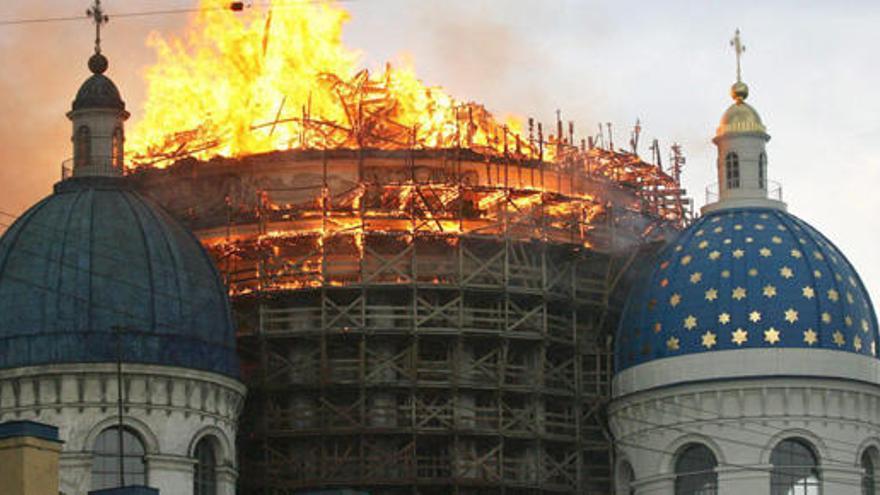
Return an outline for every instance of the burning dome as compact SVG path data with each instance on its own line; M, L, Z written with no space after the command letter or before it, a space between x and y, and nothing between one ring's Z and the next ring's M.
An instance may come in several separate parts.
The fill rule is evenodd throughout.
M878 335L875 315L867 293L853 267L833 244L808 224L788 213L773 209L745 209L714 211L701 218L663 251L641 291L631 296L620 327L616 351L616 369L621 370L656 359L725 350L798 348L842 351L875 357Z
M192 368L237 377L238 369L233 328L223 287L209 259L195 238L160 208L126 187L119 178L91 177L70 179L56 185L55 193L28 210L0 240L0 369L49 364L116 362L117 354L114 332L121 327L125 361Z

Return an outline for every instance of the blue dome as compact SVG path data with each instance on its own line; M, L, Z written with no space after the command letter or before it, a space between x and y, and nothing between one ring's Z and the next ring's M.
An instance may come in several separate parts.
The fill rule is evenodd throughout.
M115 328L122 327L122 355L125 362L175 366L238 376L239 368L235 347L235 336L225 291L212 262L195 237L157 206L126 187L122 178L78 178L56 184L55 193L31 208L0 239L0 369L49 364L115 362L117 358Z
M647 277L630 293L615 340L616 371L657 359L691 354L750 348L820 348L876 356L878 336L876 317L867 292L853 267L834 245L812 227L790 214L779 210L750 208L714 211L701 218L682 233L677 241L666 247L652 263Z

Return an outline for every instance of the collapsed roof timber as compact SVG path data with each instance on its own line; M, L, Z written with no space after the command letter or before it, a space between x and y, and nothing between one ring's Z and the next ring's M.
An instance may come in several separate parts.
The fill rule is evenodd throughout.
M365 237L434 238L453 245L459 236L491 236L565 244L602 251L621 250L632 244L661 237L669 230L685 223L687 201L673 178L635 156L595 148L586 150L567 150L560 162L552 163L486 155L463 149L425 150L324 150L275 152L236 159L216 158L208 162L182 160L166 171L144 169L132 176L192 223L204 242L230 271L232 294L255 290L282 289L344 284L361 279L355 273L341 273L338 263L331 274L322 260L346 254L356 260L363 257Z

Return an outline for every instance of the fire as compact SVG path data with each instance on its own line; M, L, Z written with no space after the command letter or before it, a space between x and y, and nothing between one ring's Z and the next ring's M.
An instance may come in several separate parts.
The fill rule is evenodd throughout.
M632 239L648 240L663 235L662 225L680 226L686 221L686 202L676 172L669 176L659 164L649 164L633 153L603 149L591 138L576 146L572 126L566 137L560 120L554 135L545 136L539 123L536 137L531 119L526 139L517 120L501 123L481 105L456 100L440 88L424 85L411 68L386 66L374 72L360 68L360 54L342 44L341 33L349 14L332 0L281 4L238 14L227 9L227 0L201 0L200 9L183 37L150 35L159 61L146 72L148 95L142 120L135 125L128 146L133 180L166 176L155 168L193 165L193 184L199 192L190 220L197 221L197 210L206 214L201 239L223 269L232 294L366 283L453 283L458 263L430 266L431 277L397 258L417 250L428 260L432 253L445 254L468 238L495 238L524 243L535 241L613 253ZM185 198L171 196L188 189L172 182L153 191L176 204L189 204ZM241 181L225 181L228 173ZM218 190L225 201L216 205ZM187 156L207 163L195 164Z
M340 37L349 14L333 0L282 5L254 8L245 13L229 11L226 0L201 0L199 11L182 37L151 34L148 44L156 50L157 63L146 71L147 98L142 119L134 125L128 145L132 164L162 167L186 155L205 160L217 155L236 156L291 149L368 148L391 149L461 147L497 152L507 149L531 156L535 154L518 134L522 125L515 120L502 124L480 105L459 102L440 88L426 86L410 67L386 67L373 72L360 68L360 53L344 45Z

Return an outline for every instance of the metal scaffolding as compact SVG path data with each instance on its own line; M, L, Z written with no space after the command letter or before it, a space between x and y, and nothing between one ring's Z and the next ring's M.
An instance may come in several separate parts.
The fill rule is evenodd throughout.
M376 151L354 150L282 152L236 160L180 163L171 169L143 171L130 177L139 187L188 221L214 256L234 298L244 376L250 390L240 431L242 494L285 495L316 488L359 488L374 494L609 493L612 451L602 415L610 395L611 341L629 268L648 250L685 222L685 203L678 182L636 156L596 149L575 152L555 164L482 156L466 150Z

